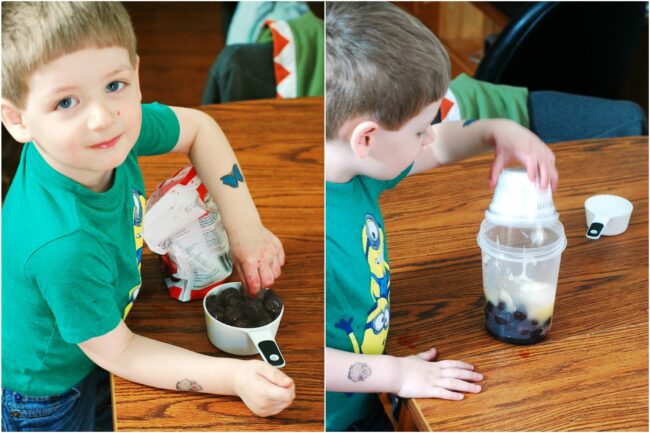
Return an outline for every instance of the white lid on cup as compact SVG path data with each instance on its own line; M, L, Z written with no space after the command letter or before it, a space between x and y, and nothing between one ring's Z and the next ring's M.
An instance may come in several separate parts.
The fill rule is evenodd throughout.
M509 168L502 171L498 180L491 204L486 212L486 219L498 224L509 225L526 225L554 221L558 220L558 214L555 209L550 185L544 192L539 188L539 179L535 182L530 181L526 170L521 168Z

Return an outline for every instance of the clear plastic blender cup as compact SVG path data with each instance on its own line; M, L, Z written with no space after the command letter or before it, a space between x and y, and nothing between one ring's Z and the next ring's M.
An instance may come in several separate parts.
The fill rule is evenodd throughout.
M485 325L488 332L497 339L513 344L532 344L544 339L550 330L554 307L561 255L567 244L563 228L553 206L550 189L542 191L529 180L525 171L509 169L502 172L491 204L481 225L477 240L482 252L483 276L483 285L485 297Z

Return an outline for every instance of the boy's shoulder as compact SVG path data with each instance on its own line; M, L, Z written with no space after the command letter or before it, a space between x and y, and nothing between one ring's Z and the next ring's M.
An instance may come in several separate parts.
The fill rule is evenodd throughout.
M353 176L348 182L339 183L335 182L326 182L327 198L330 194L337 198L343 197L368 196L377 199L384 191L396 187L409 173L413 166L412 164L393 179L378 179L373 177L362 175Z
M155 155L167 153L171 151L177 143L180 136L180 125L179 120L174 111L167 105L156 102L142 104L142 118L140 135L134 146L134 152L138 155Z
M75 245L83 245L87 243L97 246L99 233L110 231L127 221L127 215L120 210L126 205L130 206L133 201L131 194L124 188L113 187L105 193L99 194L94 193L54 170L42 157L33 143L28 143L24 146L16 173L3 204L2 220L3 228L3 251L12 250L14 259L25 262L35 253L47 245L60 245L60 254L66 258L80 249L70 250ZM115 183L121 183L128 175L124 169L116 171ZM135 158L130 158L129 164L138 167ZM106 217L101 217L104 210L113 208Z

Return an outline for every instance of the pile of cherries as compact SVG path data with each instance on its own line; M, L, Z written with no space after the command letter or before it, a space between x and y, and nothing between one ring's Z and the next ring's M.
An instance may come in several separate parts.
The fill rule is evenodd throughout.
M279 296L271 289L266 290L261 299L251 297L234 288L230 288L220 292L216 295L211 295L206 298L206 307L210 315L219 321L232 326L243 328L252 328L267 325L277 318L282 309L283 303Z

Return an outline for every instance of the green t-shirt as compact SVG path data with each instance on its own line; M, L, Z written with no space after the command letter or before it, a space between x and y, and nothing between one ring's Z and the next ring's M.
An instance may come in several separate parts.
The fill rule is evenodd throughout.
M411 166L393 180L381 181L358 175L344 184L326 182L326 343L328 347L350 352L368 354L383 354L389 327L390 287L390 272L383 219L378 200L382 192L397 185L410 172ZM376 394L326 392L326 430L331 431L344 430L351 424L368 416L372 411L381 410Z
M177 117L169 107L154 103L142 105L142 126L138 140L124 162L115 169L113 185L106 192L96 193L56 171L45 161L32 142L24 146L17 172L5 200L2 217L2 386L27 395L42 396L62 393L80 381L95 367L76 344L112 331L126 315L138 293L141 282L140 268L143 240L141 236L145 201L144 184L137 160L138 155L154 155L169 152L178 141L180 128Z
M450 82L450 88L457 101L460 112L461 119L479 119L508 118L529 129L528 92L527 88L504 85L498 85L474 79L463 73Z

